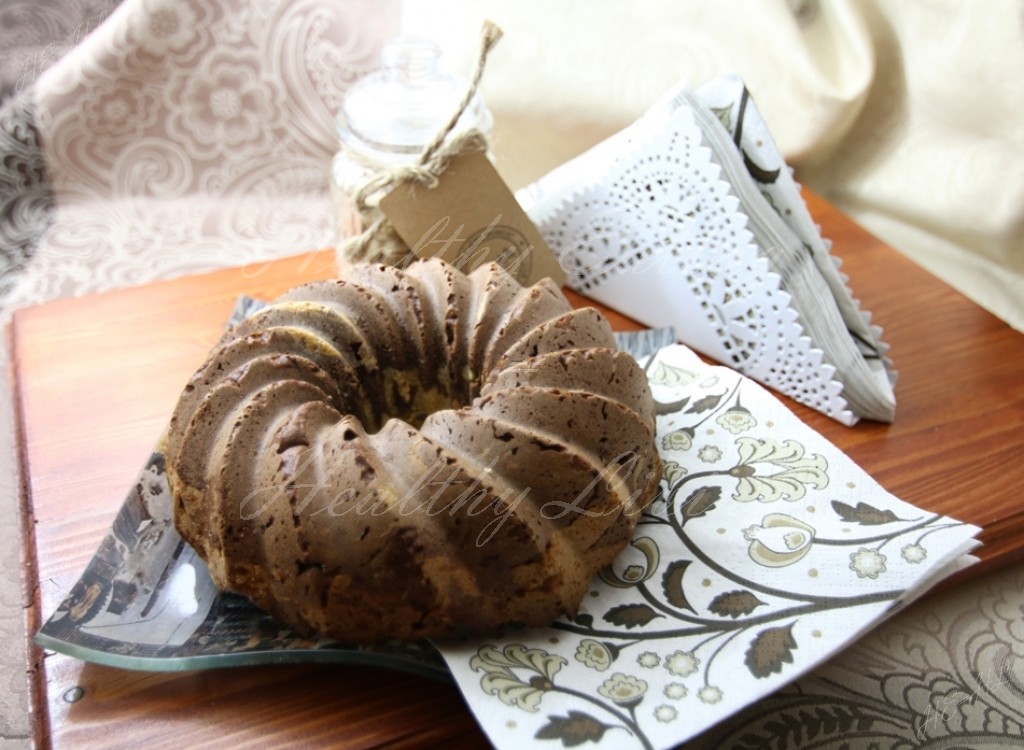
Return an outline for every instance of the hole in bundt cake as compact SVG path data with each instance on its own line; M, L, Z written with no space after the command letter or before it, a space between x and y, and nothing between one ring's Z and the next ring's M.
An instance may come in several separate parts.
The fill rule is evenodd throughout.
M435 412L451 409L457 409L469 404L469 399L461 399L441 382L430 386L424 385L419 370L409 371L388 369L383 374L382 402L374 408L375 425L365 425L368 431L375 432L391 418L401 419L418 431L426 418Z

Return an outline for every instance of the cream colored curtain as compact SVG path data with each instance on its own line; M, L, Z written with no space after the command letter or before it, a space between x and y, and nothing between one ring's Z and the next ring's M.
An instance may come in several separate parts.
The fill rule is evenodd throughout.
M640 2L563 0L541 3L488 0L464 6L452 0L405 0L404 29L438 38L449 52L448 64L467 71L481 18L494 18L509 35L493 54L483 90L496 114L496 152L508 181L519 187L633 120L664 91L681 79L696 85L732 70L743 77L799 179L840 206L868 229L1018 328L1024 330L1024 21L1024 4L1017 0L919 0L911 3L886 0L651 0Z

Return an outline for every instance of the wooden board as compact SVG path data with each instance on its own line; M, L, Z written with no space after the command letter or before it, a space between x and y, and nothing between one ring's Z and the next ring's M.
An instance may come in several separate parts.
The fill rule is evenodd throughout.
M333 276L330 253L313 253L261 266L230 270L84 298L57 301L17 312L10 328L22 459L26 583L33 596L27 615L30 634L57 607L90 558L162 430L183 384L215 342L238 294L270 298L300 281ZM784 399L806 421L845 451L889 490L911 503L983 526L983 563L964 574L974 576L1024 555L1024 514L1018 489L1024 485L1024 337L881 243L824 202L809 196L812 212L834 242L855 292L886 331L899 372L897 421L892 425L864 423L850 429ZM40 747L96 748L269 747L488 747L454 686L382 670L332 666L238 668L168 675L119 671L33 650L36 738ZM612 315L616 328L637 327L625 317Z

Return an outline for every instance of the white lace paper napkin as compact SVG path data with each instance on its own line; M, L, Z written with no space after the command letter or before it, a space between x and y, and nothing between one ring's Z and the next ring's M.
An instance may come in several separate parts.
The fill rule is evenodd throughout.
M662 494L644 515L629 548L594 581L578 615L543 629L510 631L498 639L442 647L442 653L481 726L497 748L576 746L589 742L612 748L667 748L688 739L816 666L944 577L971 562L979 529L905 503L888 493L840 451L807 426L762 387L729 368L705 365L689 348L677 344L663 349L645 364L658 405L657 438L666 467Z
M848 425L863 417L891 421L895 406L884 343L854 301L800 195L800 191L740 80L729 76L694 93L684 86L668 94L636 123L520 192L520 199L560 257L572 287L651 326L673 326L684 343Z

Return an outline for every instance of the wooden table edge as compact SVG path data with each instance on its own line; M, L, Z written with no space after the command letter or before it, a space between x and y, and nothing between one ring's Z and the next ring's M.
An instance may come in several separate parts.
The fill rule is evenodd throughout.
M38 554L35 527L35 513L29 482L31 468L25 431L25 413L21 380L17 375L17 331L12 318L5 328L6 344L11 355L8 361L8 373L12 403L13 437L16 442L15 455L17 462L17 510L19 514L20 558L21 565L20 580L23 612L21 620L25 631L24 653L25 657L29 719L34 747L49 747L51 737L49 715L47 708L47 681L39 678L45 670L45 651L36 644L35 636L42 624Z

